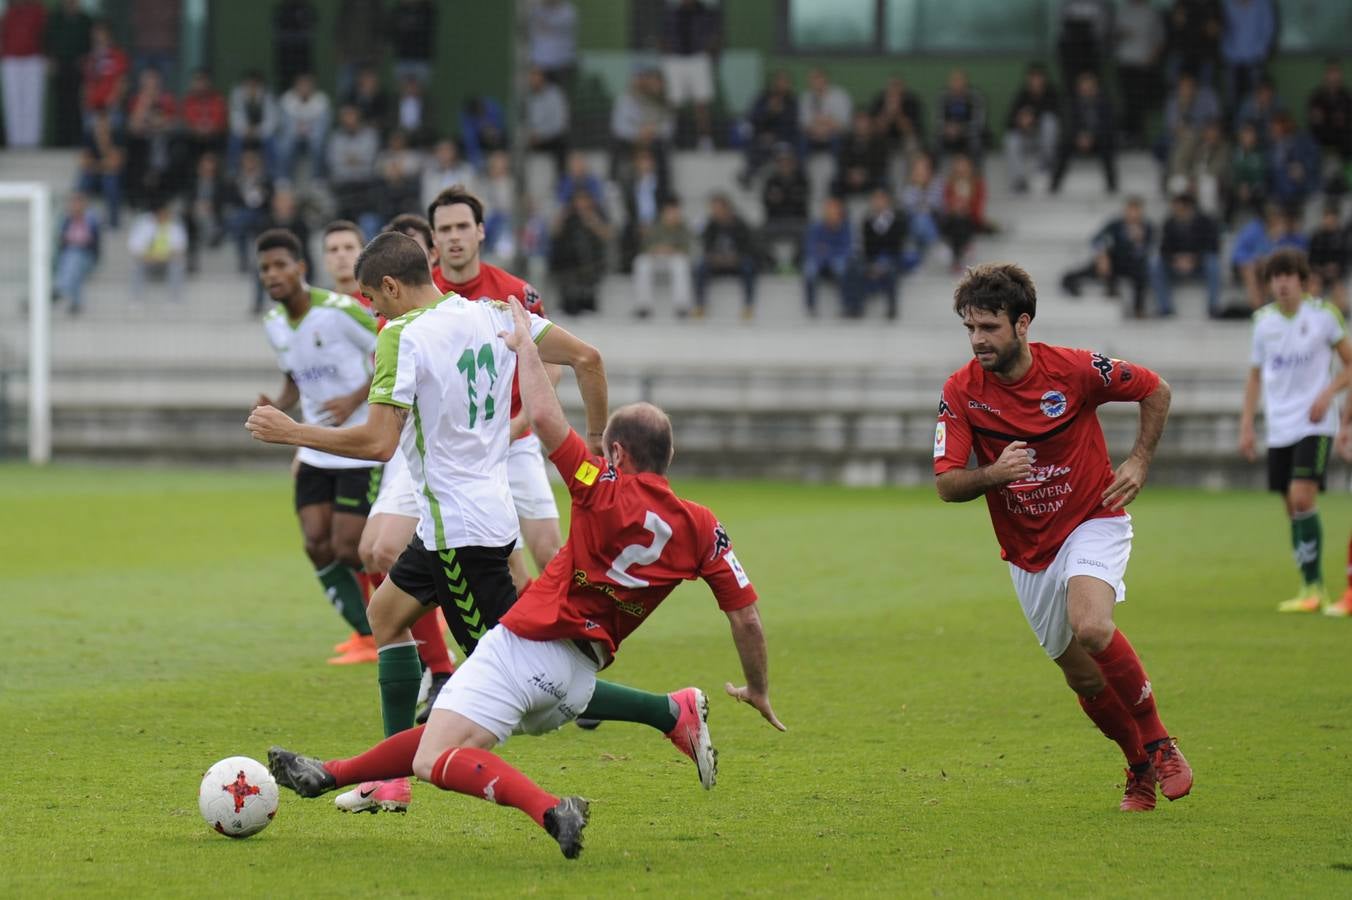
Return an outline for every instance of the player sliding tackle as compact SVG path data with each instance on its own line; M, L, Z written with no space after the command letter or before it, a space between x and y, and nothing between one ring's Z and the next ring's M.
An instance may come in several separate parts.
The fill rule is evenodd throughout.
M747 685L725 685L729 695L756 708L773 727L784 730L770 704L765 644L753 587L734 554L727 534L709 509L674 495L664 475L674 452L670 422L660 409L646 403L623 407L612 416L603 434L604 458L596 457L567 423L530 334L535 320L513 299L514 330L505 338L519 357L520 390L531 423L572 496L572 524L567 542L541 575L483 639L439 695L427 725L395 736L360 756L325 763L274 747L268 755L277 782L304 796L316 796L346 784L412 774L439 787L518 808L554 836L568 859L579 855L589 809L585 799L552 795L489 750L515 733L545 733L578 717L646 723L658 729L695 762L705 788L715 784L716 759L707 728L707 698L693 687L663 697L595 680L597 671L610 664L622 640L643 623L681 581L702 577L728 617Z

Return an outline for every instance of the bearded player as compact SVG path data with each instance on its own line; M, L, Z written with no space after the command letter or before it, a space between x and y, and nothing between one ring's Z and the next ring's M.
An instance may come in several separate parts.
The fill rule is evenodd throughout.
M1037 306L1031 277L1019 266L1003 264L970 268L955 292L955 310L964 322L975 359L949 377L943 389L934 439L934 466L938 494L946 502L966 502L984 495L1022 609L1047 655L1056 662L1088 717L1124 752L1128 765L1122 811L1150 811L1156 806L1156 785L1169 801L1189 794L1193 772L1158 717L1153 688L1133 647L1113 623L1114 604L1125 600L1124 576L1132 541L1131 519L1124 509L1140 492L1169 411L1171 392L1165 380L1146 368L1094 353L1027 341ZM1138 402L1141 411L1137 441L1126 461L1114 473L1095 409L1109 401ZM966 465L974 450L977 467Z

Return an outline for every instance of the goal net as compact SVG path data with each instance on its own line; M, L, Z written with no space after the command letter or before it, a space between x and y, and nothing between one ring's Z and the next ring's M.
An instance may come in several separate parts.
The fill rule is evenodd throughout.
M46 184L0 181L0 306L0 457L14 458L26 452L27 459L34 464L46 463L51 456L50 331L52 252L51 194Z

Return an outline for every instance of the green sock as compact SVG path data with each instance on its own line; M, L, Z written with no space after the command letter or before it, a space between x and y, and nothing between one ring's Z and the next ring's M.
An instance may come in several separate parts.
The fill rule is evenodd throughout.
M316 570L316 574L327 596L334 607L356 632L367 637L372 633L367 619L364 595L353 569L336 561L322 569Z
M1295 558L1301 570L1303 580L1306 585L1322 584L1322 528L1317 510L1313 510L1308 513L1293 517L1291 521L1292 542Z
M649 725L665 734L675 728L679 713L677 706L667 694L655 694L624 686L597 680L592 698L580 717L609 721L623 721Z
M421 667L415 644L411 642L380 648L378 656L378 674L384 730L386 738L413 727L421 678Z

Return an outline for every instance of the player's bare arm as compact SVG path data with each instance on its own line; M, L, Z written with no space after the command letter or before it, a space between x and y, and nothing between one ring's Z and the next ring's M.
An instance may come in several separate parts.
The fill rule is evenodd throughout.
M275 399L269 397L265 394L259 394L255 406L270 406L285 410L292 408L299 402L300 396L298 387L291 375L287 373L284 379L282 387Z
M518 418L525 417L528 425L536 434L547 453L553 453L567 438L570 428L556 394L555 384L541 358L540 349L531 338L529 318L522 304L514 297L508 300L514 323L513 332L501 334L507 346L517 354L517 375L523 410Z
M727 612L734 643L740 658L746 684L740 687L726 682L725 691L735 699L753 706L772 726L781 731L788 730L774 713L769 697L767 654L763 630L757 606L754 602L749 606Z
M511 419L509 425L509 432L510 440L514 441L524 436L530 428L529 418L524 410ZM545 368L555 389L561 381L563 369L560 365L545 364Z
M601 441L608 415L608 391L603 360L598 350L555 324L539 339L538 350L542 362L568 366L573 369L585 409L587 443L592 452L599 453Z
M998 459L988 465L970 469L951 470L936 476L936 487L940 498L946 502L967 502L983 495L989 490L1031 476L1031 461L1025 441L1014 441L1005 447Z
M401 432L408 413L407 409L383 403L371 403L367 423L349 428L336 428L299 423L275 407L260 406L252 412L245 426L257 440L269 443L302 446L342 456L358 459L388 461L397 449Z
M1246 382L1240 426L1239 451L1250 462L1257 460L1255 424L1255 419L1261 386L1261 368L1252 366Z
M336 397L323 404L322 408L327 418L327 423L333 426L339 426L343 424L366 402L370 392L371 381L368 377L366 382L351 393Z
M1325 417L1334 398L1352 385L1352 340L1345 336L1334 346L1342 364L1340 372L1318 396L1310 408L1309 422L1319 422Z
M1102 505L1112 510L1121 509L1134 500L1144 485L1150 465L1167 419L1171 402L1171 389L1162 377L1155 389L1139 402L1140 416L1137 440L1129 456L1116 471L1114 481L1103 493Z

